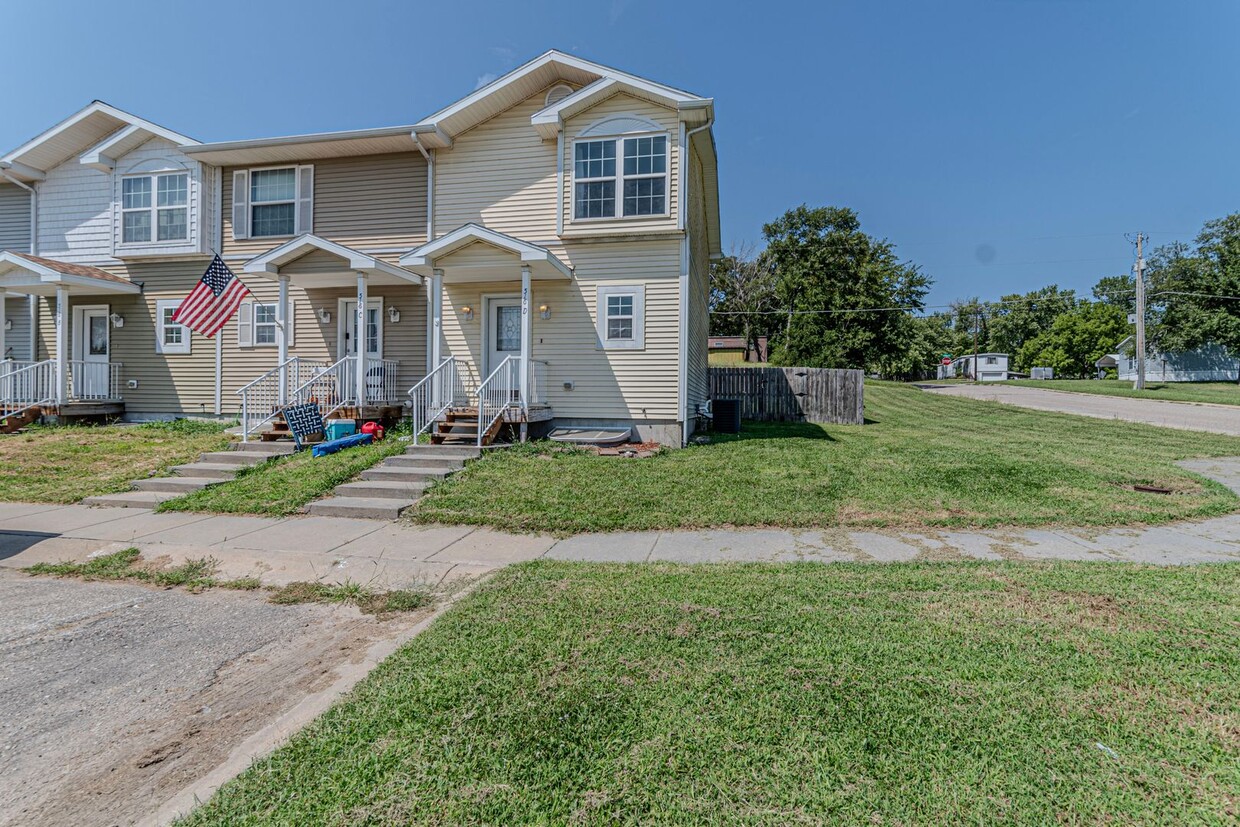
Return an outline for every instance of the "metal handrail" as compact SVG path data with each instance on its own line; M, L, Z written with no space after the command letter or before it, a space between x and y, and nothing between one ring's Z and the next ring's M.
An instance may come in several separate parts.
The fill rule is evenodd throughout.
M122 363L116 362L96 362L85 360L67 360L68 374L68 398L75 401L93 401L118 400L122 398L120 387L120 379Z
M521 405L520 394L520 377L521 359L508 355L478 387L478 426L477 441L478 447L482 447L484 435L506 410L514 404Z
M318 407L324 419L332 413L355 402L352 396L354 386L347 381L346 366L354 360L356 356L347 356L330 365L323 366L321 370L317 370L311 378L295 388L290 395L290 402L301 404L314 402Z
M428 430L437 419L460 398L468 399L468 392L462 378L462 372L455 357L448 357L408 391L411 410L411 422L414 438Z
M286 377L290 367L296 370L300 361L299 356L291 358L267 371L239 388L236 392L241 398L242 406L241 417L242 441L247 443L250 433L260 426L273 419L280 411L279 389L281 377Z
M31 408L53 403L56 399L55 390L56 364L55 360L45 360L40 362L22 363L11 361L0 362L0 419L17 415ZM10 366L14 364L25 364L14 371Z
M546 404L545 390L547 381L547 370L549 363L545 361L530 359L527 405L541 405Z

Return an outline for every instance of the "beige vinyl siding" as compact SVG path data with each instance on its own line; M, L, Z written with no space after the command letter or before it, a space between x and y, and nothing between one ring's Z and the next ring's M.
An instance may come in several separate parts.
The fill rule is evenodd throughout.
M532 358L547 362L547 398L557 418L677 420L678 325L680 242L673 240L632 242L576 244L568 253L576 270L574 280L534 280L531 287ZM513 258L514 280L483 283L446 284L444 302L444 354L466 358L476 379L483 359L483 295L519 296L519 263ZM645 348L638 350L601 350L596 333L596 298L599 285L642 285L645 290ZM537 307L547 303L552 314L548 320L540 319ZM475 310L473 321L466 321L459 308L468 305ZM565 381L574 382L573 391L563 389Z
M708 302L710 267L702 168L700 160L690 152L686 186L687 190L686 217L689 251L688 306L686 384L689 419L692 425L697 407L710 397L708 355L709 317Z
M27 191L13 184L0 183L0 250L10 250L20 252L30 252L30 231L31 227L30 196Z
M680 159L679 134L679 120L676 112L665 107L622 93L615 95L576 115L565 124L564 156L563 227L563 238L622 232L665 232L678 230L679 169ZM623 115L633 115L658 124L667 131L669 151L669 179L667 185L669 213L664 217L620 218L609 220L594 219L586 221L575 221L573 217L573 145L583 132L598 122ZM622 163L622 148L617 146L617 164ZM622 198L622 192L616 192L618 201ZM605 133L596 137L608 137Z
M435 235L441 236L466 223L478 223L494 230L542 244L556 237L556 142L544 142L530 123L531 116L544 107L545 89L455 139L453 147L435 151Z
M5 330L5 353L0 355L0 359L7 358L18 360L30 360L30 335L31 329L28 297L24 295L10 295L5 299L3 319L11 323L11 329Z
M314 167L313 234L349 247L374 254L394 262L401 253L426 242L426 162L418 152L391 154L315 160L309 163ZM232 263L261 254L287 241L289 237L269 237L235 240L232 234L231 215L233 172L247 167L230 167L223 170L222 187L223 256ZM380 249L391 249L390 253L376 253Z

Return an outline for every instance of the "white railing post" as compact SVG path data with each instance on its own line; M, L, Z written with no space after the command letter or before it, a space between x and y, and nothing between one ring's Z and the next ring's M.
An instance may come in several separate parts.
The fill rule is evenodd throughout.
M2 365L6 358L5 354L6 348L6 335L5 326L7 321L6 308L7 297L5 288L0 287L0 365ZM4 376L1 371L0 376Z
M528 410L529 404L528 388L532 342L531 338L530 297L530 267L523 265L521 269L521 360L519 377L520 387L520 403L523 411Z
M362 408L366 402L366 371L365 367L367 331L367 304L368 298L366 273L357 270L357 299L355 333L356 373L355 382L356 402L360 418Z
M431 363L436 372L443 363L441 356L442 348L443 283L443 270L437 268L432 270L432 280L430 296L431 308ZM439 397L431 399L431 403L435 406L440 405L442 401Z

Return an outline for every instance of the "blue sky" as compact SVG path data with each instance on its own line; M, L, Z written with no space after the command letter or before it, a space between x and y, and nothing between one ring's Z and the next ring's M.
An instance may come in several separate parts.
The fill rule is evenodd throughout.
M0 121L0 146L10 149L97 97L199 139L215 140L410 123L549 48L557 48L716 98L724 243L760 241L761 225L796 204L852 206L869 233L887 238L935 279L932 304L974 294L989 298L1054 282L1086 291L1099 276L1127 272L1133 252L1123 233L1144 229L1157 244L1192 237L1203 221L1240 209L1240 107L1238 103L1240 2L1158 3L1141 0L1008 0L784 3L662 2L338 2L87 3L6 1L6 41L5 115Z

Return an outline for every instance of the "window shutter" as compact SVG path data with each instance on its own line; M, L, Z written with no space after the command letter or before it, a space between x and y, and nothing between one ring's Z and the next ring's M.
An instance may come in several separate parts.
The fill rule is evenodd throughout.
M240 304L237 316L238 320L238 346L242 348L248 348L253 346L253 301L246 300Z
M249 192L248 177L248 171L238 170L233 173L232 210L232 230L234 239L244 239L249 237L249 220L248 197Z
M288 301L286 325L287 341L288 347L292 348L295 344L294 331L294 325L296 310L296 302L290 298Z
M313 214L314 166L299 166L298 172L297 234L308 234L313 233Z

